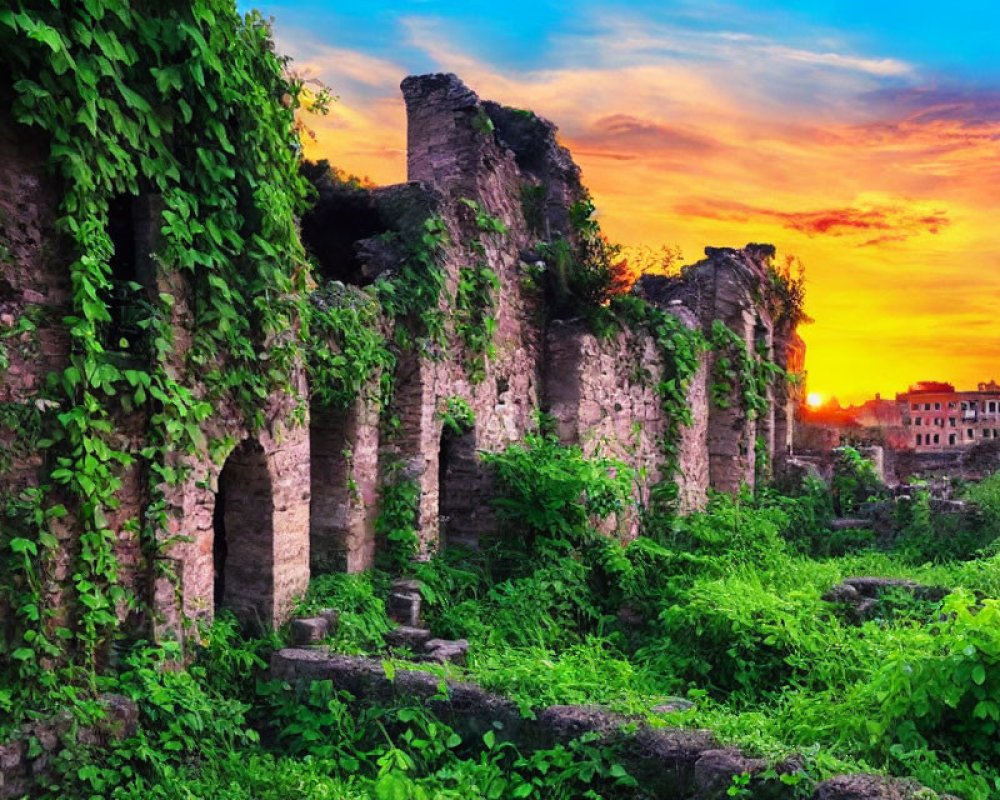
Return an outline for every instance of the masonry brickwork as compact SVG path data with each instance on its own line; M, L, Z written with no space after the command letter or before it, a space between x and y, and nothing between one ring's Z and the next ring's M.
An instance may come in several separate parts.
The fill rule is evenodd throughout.
M353 188L351 222L318 264L321 276L363 286L400 268L402 256L382 233L419 230L428 219L440 219L448 234L439 256L445 285L440 302L446 320L447 347L434 352L412 347L398 352L391 408L379 408L378 374L346 411L311 405L305 370L296 371L291 389L264 400L259 426L226 402L218 402L202 433L219 447L174 459L183 481L164 490L167 518L158 555L144 555L130 520L142 519L151 500L139 465L125 475L114 520L126 579L146 602L158 636L181 636L184 619L206 619L225 606L261 626L281 623L308 584L310 566L360 571L374 564L379 496L387 481L410 478L419 486L417 525L423 557L451 543L473 545L498 531L489 503L493 487L478 453L500 450L533 430L538 410L552 414L561 440L623 461L637 472L636 505L646 502L659 480L676 480L681 511L703 507L709 487L731 492L754 482L759 437L769 458L780 459L788 444L787 406L796 400L784 386L769 385L768 394L781 406L754 419L734 395L725 408L710 401L714 355L706 353L687 388L692 423L680 432L677 474L664 475L664 412L655 388L664 372L663 354L647 333L625 330L600 340L579 320L545 321L544 297L527 277L541 241L573 237L570 208L585 197L579 169L558 141L554 125L531 114L482 101L453 75L409 77L402 84L408 119L408 183L370 190ZM6 249L0 259L0 335L29 313L37 320L30 334L0 340L10 364L0 372L0 403L32 403L39 384L68 365L70 341L61 321L68 305L67 255L53 226L59 199L44 170L45 147L4 118L0 123L0 232ZM636 291L705 334L718 319L735 331L749 353L760 352L792 367L801 362L801 340L771 319L759 296L773 248L752 244L743 249L713 249L676 279L643 279ZM181 373L191 341L190 298L182 281L155 260L159 213L156 196L131 199L131 245L139 255L136 271L145 291L173 295L174 367ZM495 273L493 346L480 371L470 376L467 352L455 331L452 305L463 270L478 264ZM37 452L25 452L0 475L0 491L14 493L37 481L42 464ZM473 429L459 435L444 426L442 410L457 399L475 411ZM120 414L120 426L135 451L148 439L149 418ZM321 205L303 221L303 233L336 225L338 216ZM483 231L477 212L501 223L499 230ZM621 521L620 536L636 534L634 518ZM54 585L65 579L68 560L51 575ZM69 524L62 533L69 554L75 533ZM385 318L383 334L391 340L394 322ZM389 432L383 422L388 415L399 422ZM208 397L196 380L194 396Z

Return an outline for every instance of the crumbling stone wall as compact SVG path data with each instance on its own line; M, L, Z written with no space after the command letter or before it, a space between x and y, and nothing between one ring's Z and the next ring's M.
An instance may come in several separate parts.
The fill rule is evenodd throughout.
M734 333L746 353L771 361L783 368L800 368L804 345L795 334L793 325L776 327L766 299L770 282L769 265L776 253L773 245L749 244L743 248L705 248L706 259L682 269L680 277L642 276L635 289L649 301L668 308L675 303L694 315L706 337L711 341L713 328L718 320ZM715 348L709 353L706 376L708 391L715 399L707 405L707 446L710 487L735 494L743 484L754 488L758 470L757 455L758 442L771 465L784 459L790 440L790 425L797 396L781 375L770 378L763 388L766 407L761 413L751 413L744 401L743 388L739 380L722 381L715 371L721 357L732 360L733 355Z
M44 142L0 113L0 404L6 412L0 421L0 451L5 455L0 462L0 493L14 492L37 483L42 454L31 448L18 448L16 441L26 431L17 429L18 412L30 414L48 373L68 367L71 342L61 320L68 311L70 289L62 241L55 227L59 198L54 182L45 170L47 153Z
M464 348L452 329L449 333L448 356L442 359L415 352L403 354L397 370L394 409L400 421L398 437L386 446L388 458L403 462L402 474L416 479L420 486L418 526L424 553L440 542L441 477L460 487L465 508L451 507L457 513L448 522L448 536L471 542L494 527L488 504L491 483L473 453L478 450L497 450L522 437L531 425L531 411L538 406L538 331L534 321L537 301L522 289L519 254L530 242L520 205L520 178L513 154L499 143L478 97L453 76L435 75L407 79L402 86L408 114L408 177L427 193L426 211L441 218L449 234L440 259L445 279L441 310L450 316L462 269L482 263L496 275L499 285L491 314L495 317L494 356L485 360L484 376L475 381L466 373ZM466 401L476 414L471 439L448 445L440 413L444 402L457 398ZM505 233L485 233L476 225L476 213L465 201L470 201L505 228ZM445 464L439 463L443 453L454 452L457 444L462 454Z
M69 263L73 256L54 227L61 196L46 171L47 143L0 112L0 406L38 412L30 423L50 412L42 390L49 375L60 375L70 363L71 342L63 320L70 310ZM177 486L164 487L168 525L160 534L163 547L152 559L143 549L139 531L153 497L142 458L121 470L117 507L107 510L108 524L116 533L115 549L120 582L144 602L148 613L139 615L136 623L151 624L160 634L182 638L182 619L210 618L214 612L213 516L220 465L206 451L191 457L176 455L176 466L185 476ZM267 625L282 621L308 583L309 448L307 430L293 424L306 389L301 371L291 394L280 393L265 404L266 429L257 435L267 464L269 491L226 513L246 515L245 528L260 531L259 545L245 565L256 577L233 602ZM175 346L171 357L176 375L186 374L185 358L190 346L190 311L184 283L155 265L161 206L155 194L126 198L122 205L133 240L123 244L134 251L136 277L143 287L140 294L168 293L175 298L172 323ZM0 494L6 499L39 482L44 451L24 444L33 440L24 427L9 429L0 424L0 448L10 463L0 463ZM51 523L61 547L45 578L51 590L48 602L58 610L62 605L60 586L70 578L78 533L70 515ZM251 427L234 406L217 402L216 414L204 424L205 441L242 442L251 435ZM150 419L144 414L109 407L123 449L137 455L149 442ZM60 610L52 624L66 624L66 609ZM205 396L204 387L192 385L195 396Z
M600 342L576 320L545 326L542 294L524 278L540 241L573 236L569 208L586 197L573 157L557 142L555 126L533 114L483 101L452 74L408 78L401 85L408 112L408 183L370 190L354 186L348 199L303 223L303 229L323 230L345 207L357 225L328 241L320 276L362 286L398 269L407 255L390 233L419 235L428 219L439 219L448 235L437 256L445 280L438 307L447 320L445 342L399 351L391 408L381 409L376 390L363 391L345 411L309 405L305 373L298 369L289 388L262 402L261 425L252 424L231 401L212 397L213 415L201 426L207 445L194 455L174 453L170 464L181 478L174 486L151 487L141 461L123 472L119 506L112 515L125 582L149 605L157 635L182 637L184 619L209 619L223 605L262 625L281 622L308 583L310 562L357 571L373 565L378 497L385 480L412 479L419 485L417 525L423 555L451 541L473 544L496 530L489 502L493 487L477 453L501 450L533 429L535 411L548 410L557 418L560 438L626 461L640 476L637 500L646 504L653 486L664 477L663 410L655 388L663 371L662 355L647 334L626 331ZM67 255L53 227L59 196L44 174L45 148L8 121L0 121L0 342L7 366L0 370L0 403L33 404L42 380L68 365L70 343L62 321L68 307ZM737 333L747 351L794 360L802 355L793 330L775 327L759 297L772 247L750 244L741 250L708 248L706 260L685 269L683 279L643 279L639 293L707 334L719 319ZM706 358L687 387L692 419L677 444L679 505L685 511L703 506L708 486L731 491L754 480L755 440L761 435L772 458L788 445L787 414L750 418L734 392L727 409L710 402L713 356ZM161 203L154 194L129 199L136 275L146 294L173 296L171 370L187 376L192 300L182 278L156 261ZM454 323L455 300L463 270L476 265L490 269L498 281L489 315L496 320L491 350L476 373ZM167 518L157 553L143 552L134 521L143 519L160 491ZM129 450L137 453L149 441L149 417L112 410ZM41 458L33 451L18 458L0 477L5 493L34 482ZM442 411L453 401L466 402L475 414L471 430L461 435L446 430ZM68 576L75 533L68 522L61 531L65 554L52 577L56 583ZM30 312L36 330L4 338ZM195 399L210 399L197 378L188 380ZM778 403L790 404L792 395L771 386ZM384 319L384 336L392 338L394 320Z
M372 564L374 557L374 523L378 505L379 444L380 440L379 407L366 395L345 412L314 407L310 422L311 495L310 522L311 562L315 568L328 571L332 569L357 572Z
M545 367L546 411L555 419L557 436L565 443L580 444L586 454L611 456L629 465L636 474L636 500L639 506L648 506L652 489L662 480L665 457L663 437L668 432L661 399L656 390L664 372L661 351L648 333L623 330L607 341L598 340L581 321L553 324L548 331ZM704 361L690 384L687 395L693 423L682 428L678 449L677 473L672 477L678 484L678 508L685 513L703 507L709 482L706 442L707 399L705 381L707 365ZM637 533L637 519L631 518L628 526L630 533Z

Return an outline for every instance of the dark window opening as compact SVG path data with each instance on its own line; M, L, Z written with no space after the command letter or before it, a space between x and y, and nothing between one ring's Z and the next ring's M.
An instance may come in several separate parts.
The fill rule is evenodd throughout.
M251 440L245 440L230 454L219 476L213 519L214 604L216 611L224 608L230 610L243 622L261 630L272 617L274 556L273 549L273 501L271 481L262 446Z
M769 330L759 319L754 328L754 336L755 348L758 354L770 355L769 342Z
M150 300L155 278L152 254L159 225L159 214L152 195L121 194L109 202L107 231L112 243L113 251L109 260L111 285L106 299L110 320L106 327L104 343L107 350L124 353L137 360L150 356L146 327L152 311Z
M377 206L372 192L358 183L330 171L327 164L325 171L320 168L321 163L310 165L304 173L318 189L319 197L315 205L302 217L301 230L302 240L309 253L315 258L320 276L326 281L337 280L349 285L362 286L371 284L380 272L393 262L392 242L390 238L379 240L375 238L387 233L388 228ZM365 253L361 252L361 242L365 242Z
M213 515L213 532L214 601L216 609L221 608L225 592L225 569L227 554L227 539L225 525L225 509L226 505L225 488L226 482L220 477Z
M438 517L439 523L438 550L442 551L455 543L468 547L475 547L478 541L477 512L477 499L481 474L480 466L476 456L474 431L458 435L446 428L442 434L438 464Z

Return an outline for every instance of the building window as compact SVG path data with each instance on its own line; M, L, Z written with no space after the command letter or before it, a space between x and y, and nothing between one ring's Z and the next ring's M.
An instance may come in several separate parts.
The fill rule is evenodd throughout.
M977 405L977 401L969 401L969 409L976 409Z
M952 433L953 434L949 434L949 442L948 440L949 445L955 445L956 443L956 434Z
M952 427L956 427L957 423L957 418L954 417L950 417L948 421L949 421L949 426Z
M990 401L988 405L988 409L990 413L996 413L997 408L997 404L996 401Z
M919 410L919 404L917 403L912 403L911 406L911 410Z
M925 403L924 406L924 410L927 411L931 409L931 404L929 403Z
M920 417L916 417L914 423L917 427L922 425L922 418Z
M967 439L973 439L974 437L974 429L969 428L971 429L967 429Z
M940 410L941 408L941 403L939 402L935 402L934 405L934 409L936 410Z
M917 434L916 437L916 442L917 446L922 445L922 438L923 440L922 434Z
M956 403L953 401L952 401L948 403L948 407L949 409L953 409L956 408Z
M935 434L934 437L934 444L939 444L940 440L940 436L937 434Z

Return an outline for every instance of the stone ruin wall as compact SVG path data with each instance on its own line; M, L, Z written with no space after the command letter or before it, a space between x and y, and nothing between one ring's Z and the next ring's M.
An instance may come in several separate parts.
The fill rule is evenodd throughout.
M636 474L636 500L639 507L649 507L652 489L663 479L663 438L667 429L661 399L655 388L663 376L662 356L655 341L645 332L621 331L605 342L598 339L579 321L553 324L548 331L545 370L546 411L555 419L557 437L566 444L580 444L585 454L609 456L628 464ZM693 423L681 429L677 461L678 508L683 514L702 508L707 500L708 478L707 439L708 404L706 380L708 360L704 359L690 382L687 397ZM627 535L637 535L637 517L627 520Z
M556 138L554 126L532 115L482 101L452 75L409 78L402 84L408 112L408 183L372 190L370 202L390 230L410 227L439 214L451 239L442 254L447 297L454 297L460 269L483 261L497 274L495 357L487 359L483 380L473 383L465 372L461 345L451 332L448 357L404 354L396 367L394 408L401 426L392 437L383 433L374 384L345 412L303 407L309 394L304 371L297 373L292 393L276 393L265 403L263 429L255 433L236 407L220 402L202 429L208 441L227 441L224 452L177 456L175 466L187 468L185 480L164 490L168 517L159 564L148 562L126 520L141 518L150 498L140 466L127 470L114 519L126 579L140 598L147 598L157 635L181 635L183 619L211 619L217 606L216 531L223 526L228 544L222 603L265 625L283 621L308 584L311 550L314 564L359 572L373 564L379 492L395 467L420 485L418 528L424 554L449 541L472 543L496 530L487 502L493 488L476 452L501 450L533 429L536 409L556 417L560 439L624 461L639 474L638 500L646 502L651 487L661 478L663 413L654 387L663 368L655 343L644 333L624 332L602 342L573 321L542 327L542 298L524 282L523 264L541 236L570 235L568 207L583 196L578 167ZM59 198L44 173L44 149L8 124L0 130L0 227L11 254L0 262L0 322L7 330L30 305L47 311L35 334L12 349L9 369L0 373L0 403L30 399L45 375L68 365L70 339L60 321L68 304L65 248L53 228ZM735 407L722 411L708 401L712 361L706 357L688 388L693 421L679 441L679 505L684 511L702 507L709 487L731 491L754 480L754 442L760 424L773 454L785 435L778 419L749 420ZM709 252L709 260L693 267L696 278L662 296L645 291L647 298L706 331L718 317L738 331L750 349L764 336L769 349L777 340L752 296L752 277L762 254L749 248ZM190 343L189 298L176 274L153 269L148 290L173 294L174 366L181 375ZM464 398L475 411L475 428L464 437L446 434L439 411L447 398ZM155 250L156 198L139 198L134 205L140 249ZM0 477L3 492L37 483L40 460L33 452ZM520 194L524 185L545 187L540 224L526 221ZM149 419L119 415L132 451L144 445ZM505 225L506 233L482 233L464 200L472 200ZM374 275L393 265L379 263L377 240L357 241ZM75 533L65 529L65 557L52 577L56 584L67 576Z
M72 260L70 247L55 228L60 199L55 183L47 174L45 144L0 113L0 344L7 367L0 370L0 405L37 404L48 374L60 374L70 363L72 340L62 318L70 311L68 263ZM304 373L299 369L296 396L279 394L267 401L265 430L253 434L237 409L221 404L202 427L207 440L228 440L232 451L243 441L259 450L266 491L226 509L231 529L251 533L245 568L237 558L228 562L237 590L228 603L248 617L270 624L285 618L308 584L309 446L307 430L291 420L306 390ZM224 451L218 464L204 452L194 456L178 455L173 466L189 470L181 484L165 489L168 525L160 535L164 545L157 557L167 563L158 566L145 556L135 521L141 520L151 499L141 458L120 473L119 507L107 511L109 527L116 532L116 551L121 583L131 590L145 609L143 622L163 636L182 638L183 619L210 619L214 611L213 516ZM175 299L172 324L174 337L173 368L183 375L190 336L186 288L175 276L149 266L154 260L145 255L147 270L137 269L148 293L169 292ZM44 459L36 448L24 453L11 448L19 432L0 428L0 446L13 457L10 470L0 470L0 496L11 497L40 484ZM72 525L72 501L55 496L70 508L70 515L50 525L61 544L58 556L44 577L51 593L47 601L56 609L64 606L60 587L70 578L78 533ZM138 253L155 252L159 205L155 196L133 197L130 209ZM111 408L120 435L119 448L135 453L148 443L148 417ZM35 321L36 329L13 336L7 335L25 315ZM50 624L66 624L66 608ZM194 385L194 395L205 396L204 386ZM0 622L5 613L0 599Z

